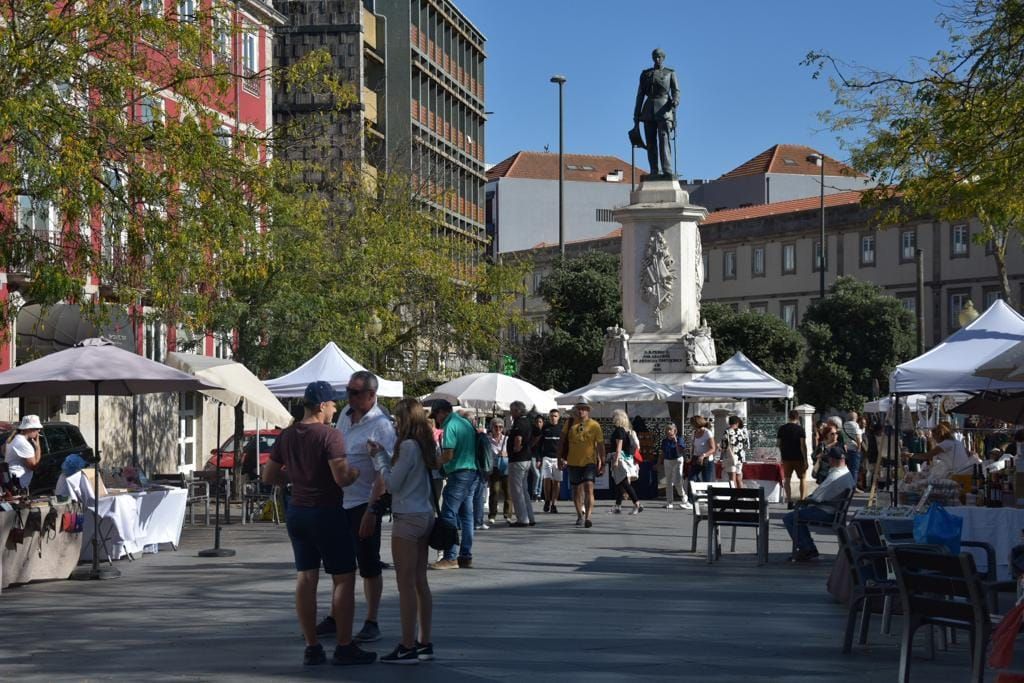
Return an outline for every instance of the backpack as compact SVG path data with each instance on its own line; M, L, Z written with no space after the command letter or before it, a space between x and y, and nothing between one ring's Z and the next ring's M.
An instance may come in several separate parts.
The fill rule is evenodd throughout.
M485 474L489 474L494 466L493 459L493 452L489 435L485 432L478 432L476 436L476 465L479 472Z

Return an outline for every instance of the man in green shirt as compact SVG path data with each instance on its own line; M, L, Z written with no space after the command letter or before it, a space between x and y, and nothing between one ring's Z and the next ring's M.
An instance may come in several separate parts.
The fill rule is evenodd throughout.
M454 412L449 402L442 400L435 403L432 409L432 416L443 431L441 446L443 469L446 475L446 484L442 494L441 517L450 523L460 527L460 544L446 550L442 559L430 566L434 569L470 568L472 564L473 522L473 501L476 489L480 484L476 461L476 430L468 420Z

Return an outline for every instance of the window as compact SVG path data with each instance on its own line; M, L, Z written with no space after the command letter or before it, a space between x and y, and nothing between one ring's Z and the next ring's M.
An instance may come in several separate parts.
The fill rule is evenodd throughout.
M596 209L596 218L597 222L614 222L612 213L613 213L611 209Z
M230 17L225 11L218 11L214 14L213 23L213 30L214 48L213 50L214 60L219 63L230 63L232 55L232 39Z
M909 311L912 315L916 316L916 311L917 307L916 302L916 293L905 293L897 295L897 298L905 310Z
M197 4L197 0L179 0L178 5L178 13L179 21L186 23L194 23L196 20Z
M985 255L990 256L994 255L996 250L996 244L994 240L988 240L985 244Z
M903 230L900 235L900 263L911 262L915 260L916 242L916 230Z
M736 275L736 251L725 251L723 254L723 279L735 279Z
M162 363L167 350L167 325L157 320L145 321L143 325L144 341L143 355L147 358L156 362Z
M103 172L105 197L103 202L102 231L102 257L104 261L111 265L122 267L126 265L124 260L126 255L128 234L126 225L127 221L125 182L124 173L118 168L106 167Z
M214 357L225 359L229 359L233 357L232 346L232 335L229 333L214 333L213 337L214 349Z
M162 98L154 96L144 96L140 102L140 106L139 121L143 124L148 126L157 124L162 122L163 116Z
M761 247L754 247L752 250L752 276L759 277L763 277L765 274L765 249L762 245Z
M243 84L246 90L255 94L259 93L259 82L257 74L259 70L259 61L257 43L257 34L250 32L245 32L242 36L242 74L244 79Z
M140 4L142 12L155 16L161 16L163 13L163 8L164 0L141 0Z
M960 327L959 316L964 306L971 299L971 291L969 289L963 290L949 291L949 331L955 331Z
M767 312L768 304L765 302L757 302L749 304L749 309L751 313L766 314Z
M817 272L822 269L823 265L822 244L820 240L815 240L813 247L813 259L812 261L814 265L812 271ZM827 269L827 262L825 266Z
M876 262L875 248L876 238L874 234L865 234L860 236L860 266L865 267L874 266Z
M983 294L983 300L984 308L981 310L987 310L996 300L1000 300L1004 298L1001 288L997 287L985 287Z
M796 244L784 244L782 247L782 274L796 274Z
M789 328L796 329L798 323L797 316L797 301L784 301L780 303L780 316L783 321Z
M178 448L178 465L179 471L189 471L195 469L196 437L196 419L199 411L197 406L201 404L196 400L197 392L181 392L179 396L179 425Z
M226 149L232 149L233 130L228 126L222 125L217 128L216 135L218 144L219 144Z
M969 249L970 235L969 226L965 223L951 226L951 246L950 250L951 258L965 258L969 256Z
M54 215L55 212L52 203L47 200L38 199L25 195L18 195L18 225L23 232L33 235L37 239L52 243L57 237L57 222Z
M541 284L544 278L544 274L540 272L533 272L533 285L531 290L533 294L538 294Z
M702 256L703 270L703 274L704 280L706 283L709 279L710 274L709 265L709 256L707 253L703 253Z

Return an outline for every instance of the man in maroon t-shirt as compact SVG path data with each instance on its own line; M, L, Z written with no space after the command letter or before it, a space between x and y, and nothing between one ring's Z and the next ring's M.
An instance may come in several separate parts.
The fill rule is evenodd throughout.
M311 382L304 393L304 418L282 432L273 447L268 464L263 470L262 479L266 484L283 485L291 482L292 494L286 517L287 529L292 545L297 576L296 591L296 613L306 641L304 665L323 664L327 659L316 635L316 594L321 562L333 581L332 606L337 618L337 642L332 661L336 664L368 664L376 661L376 653L365 652L352 642L353 596L356 566L354 541L341 504L341 487L349 485L359 477L359 470L348 465L343 436L329 424L337 409L335 402L341 397L328 382Z

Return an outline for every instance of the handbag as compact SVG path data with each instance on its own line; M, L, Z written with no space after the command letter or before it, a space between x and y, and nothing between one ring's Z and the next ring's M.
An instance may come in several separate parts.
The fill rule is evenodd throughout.
M932 503L926 513L914 517L914 539L916 543L942 545L948 548L951 553L956 554L960 552L962 525L963 519L950 513L941 505L937 503Z
M435 521L428 540L428 545L435 550L446 551L453 546L459 544L459 531L457 527L441 517L441 513L437 499L434 495L433 484L430 477L429 468L425 468L425 475L435 511Z

